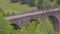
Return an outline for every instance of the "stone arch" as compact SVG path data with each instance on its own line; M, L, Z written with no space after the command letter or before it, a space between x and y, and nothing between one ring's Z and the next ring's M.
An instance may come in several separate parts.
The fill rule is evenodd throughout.
M16 24L11 24L12 27L13 25L13 29L16 30L20 29L20 27Z
M48 16L48 17L51 22L53 26L55 31L58 31L59 27L59 23L58 19L54 16Z

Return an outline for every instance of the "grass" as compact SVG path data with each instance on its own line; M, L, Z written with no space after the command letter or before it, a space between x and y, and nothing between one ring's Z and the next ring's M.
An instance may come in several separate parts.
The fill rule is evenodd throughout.
M24 13L28 12L32 10L36 10L36 7L30 7L27 5L26 4L22 5L19 3L10 3L9 0L0 0L0 7L2 7L3 11L5 11L6 14L8 12L13 13L11 12L18 13Z

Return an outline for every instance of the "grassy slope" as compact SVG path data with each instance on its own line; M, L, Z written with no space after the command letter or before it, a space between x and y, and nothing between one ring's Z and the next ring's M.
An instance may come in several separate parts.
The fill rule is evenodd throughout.
M27 5L22 5L19 3L10 3L9 0L0 0L0 8L1 6L6 13L9 12L21 13L24 13L32 10L36 10L36 7L30 7Z

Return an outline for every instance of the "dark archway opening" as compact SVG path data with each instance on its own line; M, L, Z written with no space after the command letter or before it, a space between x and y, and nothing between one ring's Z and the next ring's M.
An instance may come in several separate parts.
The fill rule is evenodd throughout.
M49 16L49 20L50 20L53 26L55 31L58 31L59 27L59 23L57 18L53 16Z
M14 30L17 30L21 28L16 24L10 24L12 25Z
M40 22L36 19L31 19L29 20L31 24L34 20L36 23L35 25L37 26L39 23Z

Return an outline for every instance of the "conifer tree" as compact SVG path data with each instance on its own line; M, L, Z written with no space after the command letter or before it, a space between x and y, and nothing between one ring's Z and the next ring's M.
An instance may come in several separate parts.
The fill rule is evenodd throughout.
M28 5L31 7L35 6L35 0L29 0Z
M38 0L37 4L37 8L40 9L42 9L43 0Z
M11 0L11 3L17 3L19 1L17 0Z
M27 1L29 0L20 0L20 3L23 4L27 4L28 2Z
M57 0L57 4L60 4L60 0Z

